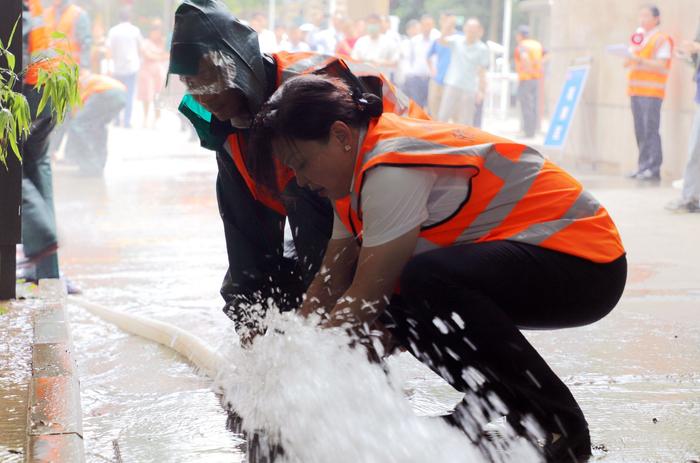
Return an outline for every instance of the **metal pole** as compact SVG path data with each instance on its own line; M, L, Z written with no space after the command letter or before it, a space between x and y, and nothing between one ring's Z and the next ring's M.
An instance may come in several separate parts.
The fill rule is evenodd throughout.
M329 17L333 17L336 11L336 0L329 0L328 9Z
M510 66L510 46L511 38L512 16L512 0L504 0L503 31L502 37L504 50L503 59L501 90L500 113L501 119L505 119L507 115L508 106L510 98L510 84L509 80Z
M276 10L276 1L274 0L269 0L268 5L268 19L269 27L268 25L269 30L274 30L275 26Z
M20 214L22 167L11 150L7 157L7 169L0 163L0 300L11 299L15 297L16 285L15 277L16 255L16 244L21 241L21 219ZM10 0L3 2L3 13L0 17L0 37L7 48L15 55L15 72L18 73L23 68L22 57L22 20L18 22L12 42L8 43L10 34L16 22L20 18L22 11L22 0ZM0 67L7 67L6 61L3 57L0 61ZM21 81L15 85L14 91L21 91Z

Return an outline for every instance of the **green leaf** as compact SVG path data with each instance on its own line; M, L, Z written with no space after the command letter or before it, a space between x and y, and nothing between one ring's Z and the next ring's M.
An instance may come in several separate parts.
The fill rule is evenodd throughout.
M14 71L15 63L15 57L13 53L6 49L5 54L10 71Z
M8 46L12 43L14 35L16 31L18 25L21 19L21 14L20 17L16 20L12 30L8 39Z

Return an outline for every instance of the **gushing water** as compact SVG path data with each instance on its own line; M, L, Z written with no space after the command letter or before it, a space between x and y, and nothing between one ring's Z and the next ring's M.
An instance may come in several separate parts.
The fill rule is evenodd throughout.
M475 448L463 433L439 419L417 416L404 396L400 377L390 371L386 373L380 365L368 361L363 349L349 349L349 336L338 330L318 330L311 322L290 314L270 313L267 318L268 334L258 337L250 348L231 347L224 355L227 361L217 380L226 400L243 420L243 428L250 433L261 429L284 449L284 454L279 461L312 463L333 461L338 463L375 462L485 462L483 454ZM498 461L538 461L537 452L523 441L498 457Z

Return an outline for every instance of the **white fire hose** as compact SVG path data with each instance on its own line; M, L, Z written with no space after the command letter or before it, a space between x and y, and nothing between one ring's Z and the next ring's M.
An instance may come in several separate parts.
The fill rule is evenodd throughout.
M127 332L161 344L174 350L186 358L210 378L214 379L222 362L221 356L201 339L194 335L172 324L107 308L101 305L77 297L71 296L69 300L95 315Z

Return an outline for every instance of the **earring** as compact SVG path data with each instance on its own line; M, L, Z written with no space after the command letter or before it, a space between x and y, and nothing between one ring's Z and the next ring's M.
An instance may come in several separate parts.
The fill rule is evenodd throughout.
M351 146L349 145L345 145L344 147L345 151L349 151L351 150Z

